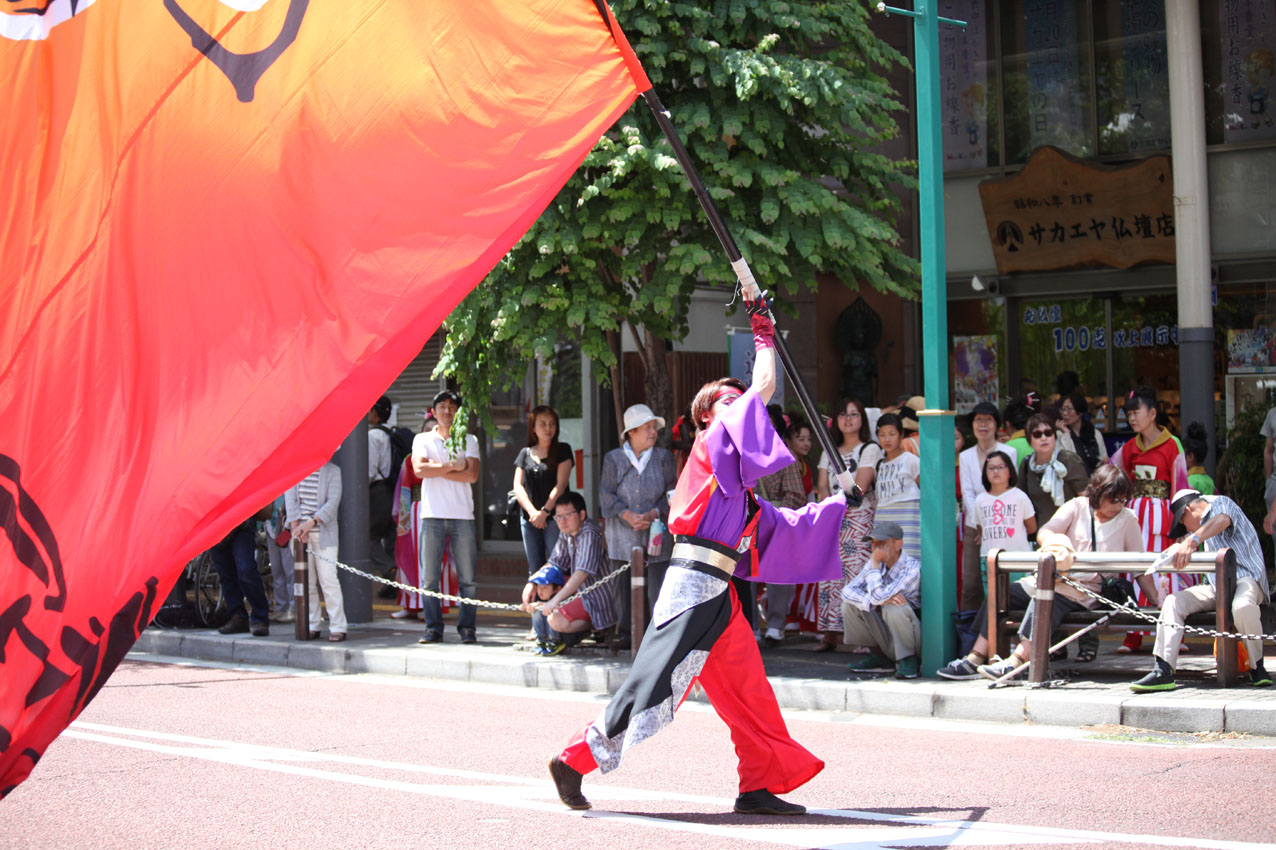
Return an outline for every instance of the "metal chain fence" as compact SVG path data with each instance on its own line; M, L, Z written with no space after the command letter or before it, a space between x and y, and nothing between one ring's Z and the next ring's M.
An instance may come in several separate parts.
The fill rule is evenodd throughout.
M487 601L432 591L375 575L327 557L308 547L308 551L317 559L364 578L395 588L404 592L491 609L525 612L520 605ZM580 590L561 603L560 607L608 585L629 569L630 564L626 563L589 586Z
M1157 616L1153 616L1127 604L1114 601L1072 580L1062 573L1058 573L1057 578L1066 584L1101 602L1107 607L1116 608L1155 625L1163 625L1168 628L1185 630L1187 632L1217 638L1231 638L1241 640L1261 640L1276 641L1276 635L1233 633L1185 625L1169 624L1162 624Z

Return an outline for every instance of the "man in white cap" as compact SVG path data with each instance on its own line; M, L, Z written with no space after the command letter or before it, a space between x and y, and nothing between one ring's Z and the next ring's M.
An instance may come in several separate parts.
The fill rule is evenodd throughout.
M850 664L850 671L859 673L894 672L899 679L918 678L919 672L920 623L920 561L903 552L903 531L899 523L879 520L861 541L872 545L871 559L842 592L844 643L874 647L874 652Z
M1186 566L1191 555L1203 541L1207 552L1230 548L1235 552L1237 560L1237 584L1232 609L1235 626L1240 633L1261 634L1260 605L1270 597L1263 555L1255 529L1238 504L1228 497L1219 495L1204 496L1196 490L1182 489L1175 494L1170 507L1174 521L1169 537L1179 541L1165 550L1163 554L1172 554L1174 566ZM1174 690L1174 670L1182 638L1182 627L1188 615L1214 608L1216 596L1213 573L1205 575L1208 583L1188 587L1165 597L1157 627L1153 671L1129 686L1136 693ZM1259 687L1272 685L1272 680L1263 667L1263 640L1246 640L1245 645L1249 656L1251 684Z

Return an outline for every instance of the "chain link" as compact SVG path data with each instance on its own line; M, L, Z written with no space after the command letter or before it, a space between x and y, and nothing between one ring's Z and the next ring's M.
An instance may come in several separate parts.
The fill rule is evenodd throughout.
M341 569L362 577L400 590L404 592L491 609L515 611L526 613L520 605L487 601L432 591L375 575L327 557L311 548L307 547L309 553L317 559L332 564ZM614 581L630 567L629 563L625 563L587 588L583 588L561 603L559 608Z
M1230 638L1242 640L1276 641L1276 635L1257 635L1232 633L1186 625L1162 623L1158 617L1150 615L1130 605L1112 600L1076 582L1062 573L1057 573L1056 577L1064 583L1101 602L1109 608L1116 608L1157 626L1172 629L1180 629L1187 632L1217 638Z

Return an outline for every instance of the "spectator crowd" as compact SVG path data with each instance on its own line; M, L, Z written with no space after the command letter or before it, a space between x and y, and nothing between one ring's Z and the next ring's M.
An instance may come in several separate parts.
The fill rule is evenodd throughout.
M1022 676L1034 639L1055 641L1068 614L1096 607L1096 599L1061 579L1056 584L1049 632L1037 629L1034 576L1011 583L1009 607L1025 610L1016 645L1005 659L990 654L985 599L989 553L995 551L1049 551L1062 566L1086 552L1164 553L1166 561L1182 566L1194 551L1230 548L1238 555L1238 583L1233 610L1238 631L1261 633L1260 607L1271 601L1259 533L1234 500L1219 492L1203 466L1209 448L1199 422L1176 436L1153 388L1136 386L1121 403L1130 436L1109 437L1095 426L1091 403L1070 373L1063 373L1050 400L1029 393L1000 407L987 401L976 404L957 426L957 562L952 586L977 638L962 655L934 673L949 680ZM773 405L768 409L795 462L757 482L755 496L781 508L797 508L842 492L832 457L817 449L816 429L824 429L863 498L844 515L838 541L841 577L808 585L738 583L737 591L764 650L780 647L795 633L812 634L816 653L851 648L850 672L920 676L923 470L918 432L924 397L902 396L885 408L870 408L860 399L842 397L824 422L810 423ZM650 612L670 560L669 503L690 443L683 419L666 435L666 422L644 403L625 409L618 446L602 457L596 517L580 492L569 489L576 454L561 438L558 412L544 404L527 412L527 439L510 472L510 510L517 513L528 577L518 605L532 617L528 640L536 655L555 656L589 634L618 650L630 647L633 588L625 565L634 546L646 552L645 607ZM463 399L445 390L434 398L419 433L392 427L390 399L382 397L368 414L372 564L410 588L477 598L477 537L473 491L480 464L477 438L452 434ZM329 641L344 641L347 630L336 566L341 475L330 460L234 531L212 551L230 617L220 631L268 635L270 622L293 622L291 538L309 545L309 635L317 637L326 614ZM1130 575L1140 605L1161 611L1152 639L1151 672L1130 686L1136 693L1172 689L1179 655L1192 650L1182 628L1186 616L1214 607L1213 576L1177 572ZM420 644L444 641L444 615L457 608L456 633L462 643L476 643L476 606L403 590L392 618L423 620ZM1275 408L1264 424L1267 534L1276 529ZM1261 641L1248 641L1243 656L1252 685L1269 685ZM254 521L262 522L270 566L269 583L252 566ZM1074 662L1090 663L1100 654L1098 632L1092 630L1075 643ZM1062 574L1098 594L1102 577L1081 569ZM1142 652L1147 634L1129 630L1116 654Z

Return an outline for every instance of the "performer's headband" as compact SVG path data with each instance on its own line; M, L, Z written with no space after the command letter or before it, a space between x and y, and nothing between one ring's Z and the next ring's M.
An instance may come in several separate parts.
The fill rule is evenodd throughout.
M720 402L729 403L741 397L742 393L735 387L726 387L721 389L714 395L711 406Z

